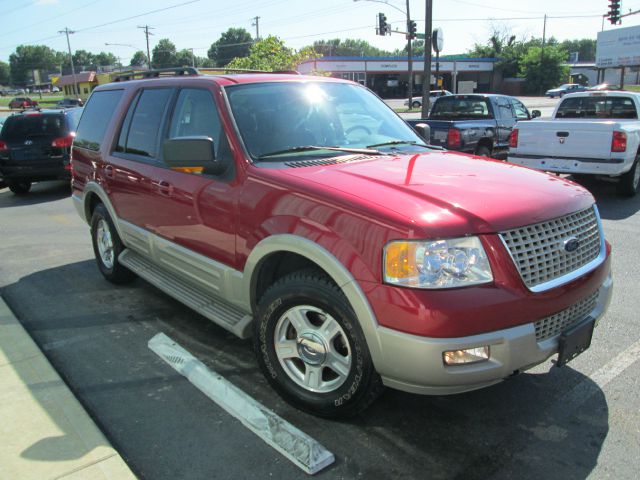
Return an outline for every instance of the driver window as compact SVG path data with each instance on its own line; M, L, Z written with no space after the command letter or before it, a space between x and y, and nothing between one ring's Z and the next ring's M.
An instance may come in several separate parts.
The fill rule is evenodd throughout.
M168 138L173 138L199 136L205 136L212 139L216 158L231 161L231 156L226 137L224 133L214 100L210 92L203 89L182 89L179 94L171 120Z
M520 101L512 99L512 103L515 113L517 119L521 120L525 120L530 118L529 113L526 108Z

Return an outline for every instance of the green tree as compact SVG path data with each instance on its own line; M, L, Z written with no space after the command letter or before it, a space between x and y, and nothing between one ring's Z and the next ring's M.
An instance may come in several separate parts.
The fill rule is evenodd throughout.
M73 55L73 60L74 66L79 68L82 67L91 68L95 63L95 59L92 53L85 50L76 50ZM68 63L68 60L64 63Z
M573 52L578 52L578 60L584 62L590 62L595 61L596 47L596 39L579 39L577 40L565 40L560 43L560 46L564 48L569 54Z
M286 47L282 40L274 36L270 36L253 44L247 57L237 58L233 59L228 65L229 68L252 69L268 71L294 70L302 61L320 56L312 48L306 47L299 51Z
M10 82L10 67L8 63L0 61L0 85L8 85Z
M152 54L152 64L153 68L167 68L176 66L177 62L177 54L175 46L169 39L165 38L160 40L154 48Z
M109 52L101 52L94 56L94 64L100 66L112 66L118 64L118 58L113 54Z
M147 54L143 51L136 51L131 59L130 64L130 66L146 66L148 63Z
M555 45L546 45L543 53L540 46L535 45L529 47L520 62L520 73L526 80L526 89L528 93L539 94L567 80L568 74L568 67L561 65L566 61L567 53L562 47Z
M318 53L324 56L389 56L393 53L373 46L365 40L357 39L347 39L343 40L337 39L323 40L316 41L310 46L305 48L311 48Z
M215 61L207 57L203 57L197 56L196 59L196 67L199 68L211 68L216 66Z
M55 51L48 47L43 45L21 45L17 47L15 52L10 55L9 59L11 75L11 79L13 83L23 85L29 83L33 77L33 70L57 70L60 65L58 62L59 57Z
M235 58L248 57L253 40L250 33L245 28L229 28L217 41L213 43L207 53L208 57L216 62L216 66L225 66Z
M176 53L176 66L191 66L195 63L195 59L193 56L193 51L188 49L184 49Z

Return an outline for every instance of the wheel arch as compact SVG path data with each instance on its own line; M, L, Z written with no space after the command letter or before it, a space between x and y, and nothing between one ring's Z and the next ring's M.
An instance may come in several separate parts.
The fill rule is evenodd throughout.
M122 238L122 234L116 212L105 191L102 186L95 182L89 182L85 185L83 194L82 205L85 220L90 224L93 211L98 203L102 203L107 210L115 226L119 236Z
M243 289L246 303L250 305L254 313L259 296L268 286L263 283L280 267L275 266L276 262L284 260L293 261L292 266L311 267L317 268L323 272L341 289L353 309L364 334L374 365L382 361L382 353L377 332L378 323L374 313L366 297L356 280L341 262L330 252L320 245L308 239L290 234L279 234L266 237L254 247L245 265L243 277ZM295 270L284 268L281 272L288 273Z

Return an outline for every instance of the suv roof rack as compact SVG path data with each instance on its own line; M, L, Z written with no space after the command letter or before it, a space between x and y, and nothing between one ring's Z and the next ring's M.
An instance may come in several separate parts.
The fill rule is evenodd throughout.
M181 67L177 68L171 68L157 69L142 71L132 71L124 73L115 77L114 81L118 82L138 79L157 78L163 76L169 76L200 75L199 71L193 67Z
M251 69L246 69L219 67L205 67L201 71L194 67L181 67L177 68L171 68L157 69L142 71L134 71L126 72L114 78L114 82L118 82L141 79L155 78L169 76L194 76L211 73L212 74L239 73L256 73L287 74L300 75L300 73L294 70L270 71Z

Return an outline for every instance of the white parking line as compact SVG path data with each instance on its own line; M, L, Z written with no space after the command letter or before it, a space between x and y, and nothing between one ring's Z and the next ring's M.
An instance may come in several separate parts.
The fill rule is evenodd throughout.
M594 394L599 391L603 391L608 384L622 373L634 363L640 359L640 340L638 340L599 369L584 379L570 391L557 400L554 410L559 410L570 409L573 413Z
M181 374L206 395L271 446L307 473L314 474L334 462L334 455L318 442L274 413L205 365L165 334L159 333L148 342L148 347Z

